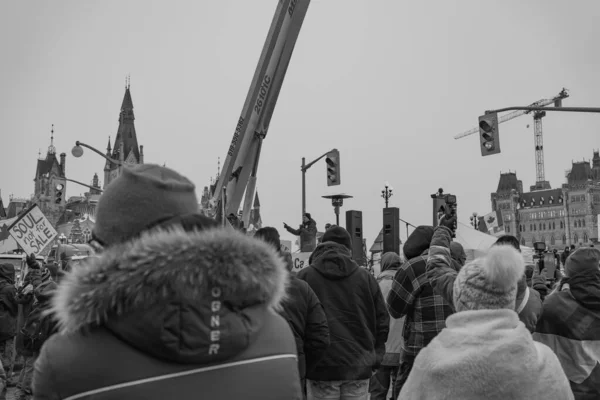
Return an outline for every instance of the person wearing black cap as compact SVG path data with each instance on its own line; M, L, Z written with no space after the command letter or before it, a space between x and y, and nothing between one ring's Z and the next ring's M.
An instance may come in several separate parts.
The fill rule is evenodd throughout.
M549 346L555 353L559 359L566 375L570 382L576 400L600 399L600 329L600 252L597 248L588 248L579 248L572 252L567 259L564 267L565 275L560 281L555 291L545 299L541 316L537 322L536 331L533 335L534 339Z
M389 328L389 317L381 291L375 278L365 269L358 266L351 256L351 237L343 227L333 226L324 234L323 241L309 257L309 266L298 273L298 278L306 281L316 294L324 308L328 321L331 343L323 357L312 370L306 370L308 399L336 399L341 398L368 399L369 380L383 360Z
M303 223L296 229L291 228L288 224L284 223L284 227L287 231L296 236L300 236L300 242L301 252L311 252L315 250L317 243L317 227L316 223L312 218L310 213L305 213L303 217Z
M93 236L94 247L100 252L64 276L52 300L51 311L58 323L58 332L45 342L36 363L33 384L34 400L74 398L137 399L150 400L200 398L210 400L247 398L273 400L302 398L294 337L288 323L276 312L285 295L288 274L285 263L273 246L229 228L220 227L216 221L199 214L194 183L171 169L151 164L124 167L122 174L108 185L98 201Z

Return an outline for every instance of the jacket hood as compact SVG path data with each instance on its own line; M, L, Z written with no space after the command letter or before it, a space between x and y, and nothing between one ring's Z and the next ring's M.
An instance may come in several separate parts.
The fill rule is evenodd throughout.
M587 270L580 272L572 277L566 277L562 279L561 286L564 284L569 284L570 291L573 296L580 304L589 309L600 310L600 269L587 269Z
M334 280L343 279L356 272L359 267L352 259L351 254L349 249L342 245L334 242L325 242L317 246L317 247L309 259L309 264L317 270L320 274L329 279Z
M407 260L420 256L425 250L429 249L433 236L434 229L430 226L418 226L413 232L407 239L404 245L403 250L405 256Z
M51 311L56 317L60 332L67 334L98 326L105 327L130 345L158 358L173 362L201 364L215 362L229 358L246 349L260 331L265 315L280 305L286 290L288 274L284 261L271 245L229 229L215 229L199 232L186 232L178 226L166 230L149 232L130 242L110 248L99 256L93 258L64 276L53 298Z
M530 333L512 310L474 310L455 313L447 318L445 328L419 353L413 368L420 374L411 374L404 386L399 399L463 399L467 400L484 399L527 399L534 398L559 400L572 398L571 389L558 360L552 351L544 345L534 342Z
M3 263L5 264L0 264L0 281L4 281L10 283L10 284L14 284L15 278L15 268L13 264L7 263Z
M389 269L397 270L400 267L401 263L401 259L399 255L393 252L387 252L382 255L381 260L381 272L383 272Z

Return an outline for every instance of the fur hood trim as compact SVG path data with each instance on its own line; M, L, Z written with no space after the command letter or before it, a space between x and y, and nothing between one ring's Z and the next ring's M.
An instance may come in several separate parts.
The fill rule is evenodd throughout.
M275 308L279 307L285 294L288 281L288 272L284 261L270 245L233 230L220 228L203 231L187 232L178 227L165 230L148 232L137 239L111 248L97 257L90 257L87 262L65 275L52 301L51 313L55 315L62 333L74 332L91 325L102 325L111 316L146 310L155 305L168 302L193 302L205 300L210 297L211 290L218 287L221 291L223 300L234 310L262 304Z

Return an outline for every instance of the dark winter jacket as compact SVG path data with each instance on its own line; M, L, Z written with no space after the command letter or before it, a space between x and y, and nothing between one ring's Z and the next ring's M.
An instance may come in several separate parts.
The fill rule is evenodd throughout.
M11 338L15 336L17 327L18 305L16 298L16 289L14 285L15 277L15 268L13 264L8 263L4 264L0 264L0 342Z
M17 331L15 343L17 354L28 356L33 356L33 351L25 346L23 334L21 331L25 323L27 316L31 313L35 299L34 296L34 289L27 293L24 292L26 288L30 285L34 288L41 283L41 276L39 270L29 270L24 280L23 286L17 291L16 300L19 306L17 321Z
M427 262L427 275L436 293L442 296L454 309L453 290L454 284L458 271L451 266L449 246L452 238L450 229L440 226L435 229L431 245ZM527 288L526 278L525 274L520 283L520 290L517 297L516 306L520 319L526 326L530 332L534 331L539 316L541 312L542 304L539 294L534 291ZM526 300L525 304L521 306L522 300Z
M24 325L21 331L23 336L24 346L28 351L38 354L43 344L50 336L56 332L56 321L52 315L47 315L46 311L50 308L50 304L52 296L57 287L56 283L50 280L40 285L34 291L35 300L29 314L25 319Z
M292 234L300 237L301 248L301 252L310 252L314 251L317 244L317 229L316 222L311 219L306 224L302 224L298 229L294 229L288 226L285 227L286 230Z
M270 245L232 230L219 228L198 232L186 232L177 227L167 231L151 232L129 242L109 248L98 257L65 275L52 301L52 311L59 322L59 331L45 343L36 362L33 382L34 400L81 399L176 399L201 398L209 400L252 398L273 400L302 398L294 337L287 322L274 311L285 294L288 273L283 261Z
M385 351L385 343L387 339L389 327L389 317L381 291L374 277L352 260L350 250L344 246L333 242L324 242L317 247L311 256L311 265L298 273L298 278L307 282L320 300L326 312L331 342L323 357L312 371L307 371L306 378L319 381L358 380L370 378L373 370L381 364Z
M406 316L403 332L402 360L406 360L414 357L436 337L445 327L446 318L451 315L453 311L449 303L439 294L435 291L427 276L426 270L429 250L433 234L433 227L419 226L408 238L403 248L407 261L398 270L394 278L391 290L387 297L388 308L392 317L399 318ZM447 267L452 270L450 259L450 251L446 247Z
M600 399L600 269L590 269L569 278L563 278L558 290L547 297L543 305L543 312L538 322L534 339L549 346L557 355L570 382L572 390L576 400L595 400Z
M306 282L297 278L292 271L290 274L290 281L286 298L283 302L281 314L288 322L295 337L297 349L300 378L304 379L307 370L312 370L324 354L329 344L329 331L325 312L319 300L314 292Z

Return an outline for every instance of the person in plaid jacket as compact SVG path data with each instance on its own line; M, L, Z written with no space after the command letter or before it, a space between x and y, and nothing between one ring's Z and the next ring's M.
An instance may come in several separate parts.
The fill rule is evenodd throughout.
M387 297L387 305L391 316L396 319L406 316L403 333L404 341L402 348L400 368L393 389L394 398L397 398L412 368L415 359L418 354L445 326L445 319L453 313L450 304L439 295L435 293L426 273L427 257L434 231L432 226L418 226L405 242L403 250L405 257L408 261L403 264L395 275L391 290Z

